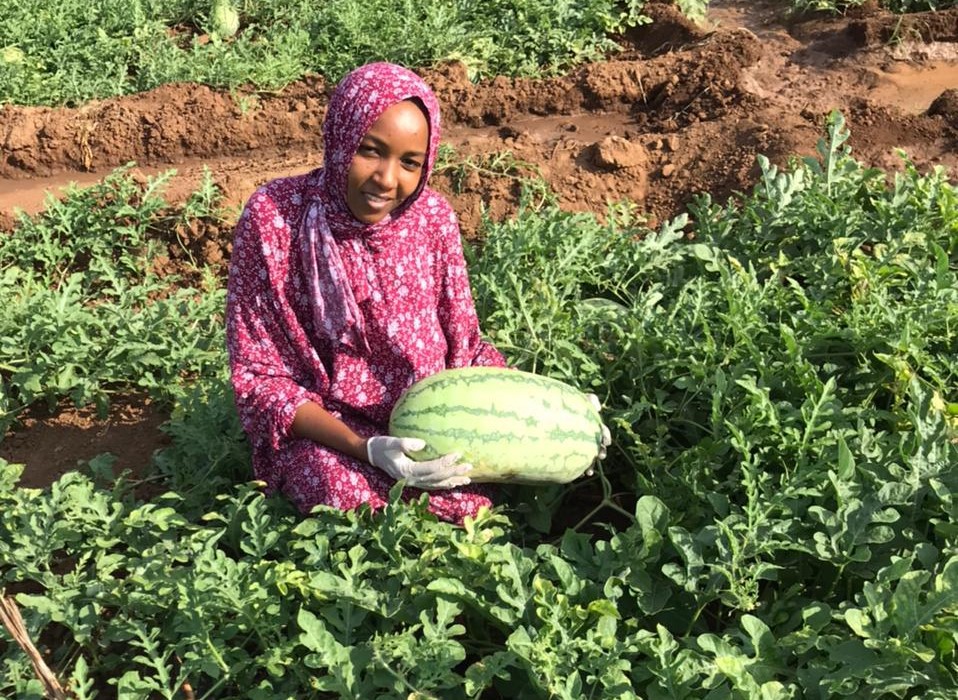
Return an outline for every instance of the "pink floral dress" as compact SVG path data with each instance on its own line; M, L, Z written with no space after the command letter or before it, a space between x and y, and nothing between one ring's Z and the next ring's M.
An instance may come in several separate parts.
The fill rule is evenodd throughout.
M439 137L439 108L429 88L414 74L391 64L370 64L345 77L332 96L324 129L325 166L308 174L271 181L252 194L237 224L228 282L227 335L231 375L240 420L251 444L254 475L285 495L304 513L319 503L349 510L367 502L375 509L384 505L393 480L374 466L290 433L294 414L301 404L312 399L363 436L386 434L390 411L402 392L414 382L446 368L476 365L505 366L501 353L482 340L467 275L457 218L446 200L424 184L433 165ZM346 172L361 138L386 107L413 96L426 108L430 126L430 147L420 188L402 207L375 225L360 224L345 205ZM488 488L474 485L463 488L429 492L429 509L442 519L457 522L491 502ZM405 498L418 498L421 492L407 488Z

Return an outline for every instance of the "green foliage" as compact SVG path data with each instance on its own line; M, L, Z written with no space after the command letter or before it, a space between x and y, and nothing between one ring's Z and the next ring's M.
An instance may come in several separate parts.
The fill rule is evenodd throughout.
M597 388L614 419L613 455L602 476L620 495L616 502L605 487L603 505L626 505L629 492L653 494L678 515L668 534L678 558L661 566L673 583L675 609L695 611L669 631L710 628L731 610L783 615L819 599L840 609L865 595L878 571L918 552L954 552L955 540L929 524L950 520L955 474L958 290L958 196L942 170L922 176L910 165L889 184L883 172L863 168L850 157L841 115L833 115L818 155L781 172L760 158L764 175L752 195L720 208L704 196L691 209L691 226L681 219L656 232L641 230L613 211L605 228L589 218L548 208L490 228L472 271L485 325L517 365ZM879 697L881 682L870 675L846 678L829 667L813 676L831 691ZM886 667L915 680L924 673L953 685L953 669L942 679L932 667L918 672L934 634ZM742 681L735 686L751 698L761 691ZM683 228L695 234L688 243Z
M485 181L491 178L504 178L510 180L521 188L525 188L526 199L536 199L536 207L555 200L537 165L533 163L519 159L510 151L506 150L464 157L448 144L442 143L439 148L433 175L448 174L452 191L460 195L467 187L470 178L478 178Z
M350 514L324 508L302 521L281 501L265 499L252 485L218 498L206 515L190 520L179 515L180 497L171 493L148 504L136 504L98 490L84 477L71 473L47 492L11 488L18 469L1 465L0 526L4 586L28 580L41 584L43 592L15 595L31 631L58 622L70 641L57 650L54 661L76 677L95 677L123 693L173 696L186 678L197 692L217 697L311 697L321 691L340 697L404 696L413 691L427 697L476 697L500 679L520 697L538 697L546 689L556 689L562 697L578 697L577 687L594 684L617 691L628 686L628 658L636 655L638 645L614 639L619 617L615 604L626 586L613 575L605 587L575 572L579 565L592 569L613 563L609 553L595 552L586 539L569 535L559 548L520 549L507 541L504 518L485 513L461 529L435 520L421 504L401 505L398 490L391 505L377 518L364 509ZM572 643L557 664L539 665L562 638ZM75 559L69 573L55 573L58 552L68 547ZM21 661L12 653L4 657L9 679L23 678ZM562 549L582 560L575 568L563 560Z
M268 90L279 88L312 71L335 81L354 66L373 60L388 60L412 66L426 66L445 60L463 60L473 77L501 74L532 75L557 72L617 50L611 36L645 20L641 12L644 2L513 0L440 2L433 0L395 2L342 0L318 3L299 0L233 0L225 3L194 0L111 0L93 4L67 0L54 6L35 0L0 0L0 103L77 105L89 100L151 89L168 82L189 81L230 88L249 85ZM238 31L231 31L238 15Z
M906 13L930 11L935 11L953 7L957 4L956 0L880 0L879 4L891 11L897 13ZM791 0L792 8L799 13L818 11L837 13L845 12L850 8L866 4L870 0Z
M675 0L674 3L683 14L695 21L702 21L706 19L708 10L709 0Z
M197 381L172 380L160 387L174 402L169 445L153 464L170 491L144 504L123 480L104 485L72 472L44 491L18 487L20 467L0 463L0 587L21 606L31 636L49 645L51 666L78 696L177 697L184 680L206 698L640 698L698 700L772 698L953 698L958 687L958 355L958 193L942 170L921 174L909 163L893 178L853 160L844 123L837 113L828 122L816 156L779 169L760 159L762 177L752 192L721 205L701 196L687 215L652 231L627 204L612 206L604 219L565 212L531 194L515 220L487 224L481 250L469 251L474 289L485 328L518 366L596 390L614 434L610 455L594 477L557 491L511 492L503 505L457 527L437 521L420 502L404 503L397 487L380 513L319 508L304 518L248 480L247 454L219 355L193 351ZM20 283L5 290L10 300L76 285L91 316L156 281L135 260L152 244L130 216L125 234L102 246L55 237L36 219L0 258ZM27 659L13 643L0 636L0 695L41 697ZM143 190L117 182L154 222L168 215ZM181 336L156 336L161 358ZM94 260L113 275L86 274ZM99 214L81 217L96 230ZM78 342L72 352L97 356Z
M152 467L156 477L161 477L165 486L183 498L182 512L194 513L203 511L216 495L249 478L250 470L250 449L238 420L231 386L228 382L225 352L216 358L221 363L216 374L188 384L175 391L174 403L169 422L163 428L172 444L155 455Z
M219 371L223 364L221 308L225 302L224 292L210 274L200 289L177 285L179 280L155 272L154 259L163 252L162 237L169 237L184 217L214 216L213 200L204 201L202 189L188 201L183 213L172 212L160 193L171 173L139 183L123 168L92 188L70 190L61 201L51 197L44 212L36 217L22 216L15 230L0 237L0 288L5 302L0 311L0 378L2 385L0 426L7 427L21 409L41 399L52 405L66 395L78 406L93 402L105 408L111 388L135 386L166 399L181 380Z

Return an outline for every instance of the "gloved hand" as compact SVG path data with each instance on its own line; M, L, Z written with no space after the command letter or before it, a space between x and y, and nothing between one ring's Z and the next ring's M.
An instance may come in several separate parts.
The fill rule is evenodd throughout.
M607 426L603 423L601 426L602 434L598 459L601 460L605 458L607 453L607 449L611 444L611 435ZM596 394L591 393L586 396L597 412L601 414L601 403Z
M396 480L405 479L409 486L427 490L456 488L469 484L471 480L467 475L472 468L470 464L459 462L460 454L451 453L433 460L417 462L411 459L407 453L419 451L425 447L425 441L417 438L401 438L389 436L377 436L368 439L366 443L368 462L380 469Z
M600 449L596 460L603 460L607 454L607 449L611 444L611 435L608 427L602 422L601 429L602 436L600 443ZM587 397L597 412L601 413L601 403L596 394L590 392ZM590 467L585 474L590 477L595 471Z

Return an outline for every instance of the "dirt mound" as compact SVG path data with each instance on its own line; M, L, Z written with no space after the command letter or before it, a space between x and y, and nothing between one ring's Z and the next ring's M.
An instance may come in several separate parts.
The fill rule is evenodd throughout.
M676 7L667 1L660 0L649 3L643 12L650 18L651 22L631 29L623 36L621 42L627 51L631 50L640 56L648 58L660 54L678 50L694 42L701 40L708 32L707 28L699 26L689 19Z
M861 47L881 47L900 42L918 42L922 43L958 41L958 14L953 10L938 12L926 12L899 16L880 9L870 8L865 17L851 21L848 26L848 32Z
M942 93L930 106L927 113L933 116L940 116L953 128L958 129L958 89L949 89Z
M894 148L905 147L918 165L955 164L955 126L945 98L931 106L958 78L958 61L932 60L920 52L934 43L942 55L954 51L958 9L898 17L873 8L859 9L854 16L798 22L784 14L780 3L713 2L708 25L695 26L667 2L647 6L654 21L622 36L623 52L602 63L586 65L563 77L537 80L500 78L471 84L462 65L450 64L424 72L443 104L446 140L469 159L507 150L545 176L565 207L602 212L608 200L631 198L658 220L679 212L697 192L707 191L720 198L748 187L755 177L755 155L763 152L775 160L812 152L828 110L842 109L849 121L857 157L883 167L895 166ZM321 162L321 126L330 87L320 77L308 77L278 93L222 92L195 85L171 85L134 96L94 102L74 110L4 106L0 111L0 210L9 217L15 205L32 212L42 206L43 194L68 182L90 183L118 165L134 161L147 174L175 167L179 174L169 195L186 196L207 166L236 209L257 185L269 178L314 167ZM483 208L500 217L515 209L516 184L478 169L475 177L441 173L434 183L453 197L468 235L477 227ZM626 140L645 155L628 166L610 167L594 157L610 137Z
M655 21L621 36L623 52L560 77L540 80L499 78L473 85L460 64L448 64L423 73L443 103L444 137L471 165L439 171L432 183L451 197L467 236L474 236L484 211L496 219L514 213L520 191L515 171L542 174L564 208L602 213L610 200L631 199L655 222L680 213L697 193L708 192L719 201L754 184L758 153L781 165L791 156L813 154L827 114L835 108L846 114L854 156L867 164L893 170L902 166L895 149L903 148L920 171L940 164L955 173L958 159L958 9L899 17L867 5L842 18L815 17L801 21L787 15L782 2L712 0L707 23L695 26L664 1L647 5ZM91 184L115 167L134 161L144 175L177 168L167 194L174 200L187 197L208 168L235 213L256 186L271 178L307 170L321 164L321 128L330 86L313 75L277 93L223 92L196 85L172 85L139 95L95 102L76 109L0 107L0 228L13 226L13 210L36 211L67 183ZM205 222L171 236L170 254L156 263L161 270L175 272L184 258L183 241L194 259L224 267L230 252L231 221ZM11 439L0 443L0 456L24 462L39 443L62 444L81 439L72 426L58 432L55 416L31 424L32 441ZM511 172L491 166L489 158L510 151ZM156 445L145 439L140 445L145 460Z
M5 105L0 112L0 133L3 139L3 159L0 163L0 178L58 174L71 171L102 171L132 161L145 165L174 164L184 160L245 156L261 148L274 150L297 144L318 145L326 101L323 80L307 79L276 95L219 92L196 84L173 84L128 97L92 102L78 108L55 109Z

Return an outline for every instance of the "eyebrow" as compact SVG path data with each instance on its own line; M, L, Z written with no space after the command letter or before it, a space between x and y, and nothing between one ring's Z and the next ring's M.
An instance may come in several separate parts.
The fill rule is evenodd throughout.
M387 145L384 141L371 134L366 133L360 143L368 140L377 146L383 147ZM427 152L423 151L408 151L402 155L410 156L425 157Z

